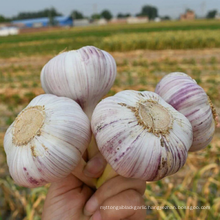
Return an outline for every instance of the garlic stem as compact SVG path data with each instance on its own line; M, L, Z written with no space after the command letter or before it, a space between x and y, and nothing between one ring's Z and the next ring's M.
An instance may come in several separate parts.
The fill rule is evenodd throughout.
M87 185L91 187L91 188L95 188L96 186L96 181L97 183L96 179L92 178L90 178L84 175L83 172L84 169L86 165L86 163L82 157L79 163L72 173L72 174Z
M88 158L91 159L92 158L99 152L96 141L94 137L94 135L92 135L91 141L87 149L88 153Z
M95 104L94 106L93 105L83 108L84 113L86 114L90 121L91 121L92 115L95 108Z
M96 187L97 189L102 185L108 180L116 176L118 176L118 175L113 169L110 165L109 162L106 166L106 167L102 175L97 181Z

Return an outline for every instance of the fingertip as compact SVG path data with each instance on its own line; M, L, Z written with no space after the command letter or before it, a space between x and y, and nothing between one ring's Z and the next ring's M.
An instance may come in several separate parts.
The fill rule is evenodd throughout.
M95 213L99 206L99 203L97 199L95 198L97 197L92 196L88 201L85 206L84 209L84 215L86 216L90 216L94 214L92 213Z
M91 220L102 220L101 213L98 209L90 219Z
M106 165L106 161L105 160L101 154L102 153L98 153L97 155L92 158L88 161L86 166L85 167L84 171L83 171L85 176L89 177L96 178L100 177L104 170Z

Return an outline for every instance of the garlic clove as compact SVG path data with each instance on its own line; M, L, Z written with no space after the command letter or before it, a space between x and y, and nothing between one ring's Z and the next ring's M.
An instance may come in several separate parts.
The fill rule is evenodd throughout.
M108 93L114 82L116 76L117 70L115 61L113 57L108 53L95 47L91 46L81 47L79 50L73 50L68 52L64 52L51 59L43 68L41 72L41 81L43 89L47 93L53 94L70 98L76 101L80 105L90 119L95 107L102 97Z
M188 118L192 125L194 138L193 139L193 143L189 151L197 151L202 149L206 147L211 141L215 131L215 119L217 115L212 103L207 95L203 89L191 77L184 73L175 72L167 75L159 82L156 88L155 92L160 95L163 99Z
M55 182L68 175L77 167L81 160L83 154L90 141L91 137L90 123L88 118L77 103L70 99L62 97L58 97L54 95L47 94L45 95L41 95L33 99L30 103L18 116L13 123L8 129L5 135L4 142L4 147L7 157L7 161L10 173L15 182L19 185L30 187L38 187L50 182Z
M177 111L160 97L156 93L150 92L140 92L128 90L117 93L114 97L109 97L101 101L96 107L92 116L92 120L91 124L93 133L96 139L98 147L101 152L107 161L118 174L126 177L137 178L149 181L159 180L178 171L185 163L187 157L187 153L192 143L192 126L186 117Z

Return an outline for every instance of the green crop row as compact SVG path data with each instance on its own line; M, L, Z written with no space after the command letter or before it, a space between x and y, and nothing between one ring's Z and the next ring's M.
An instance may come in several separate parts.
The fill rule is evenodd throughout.
M15 36L1 37L0 40L0 58L18 57L40 55L55 55L65 49L70 50L79 48L86 45L94 45L103 49L113 51L123 51L137 49L175 49L219 47L219 41L218 36L220 32L220 28L219 21L210 21L202 20L200 21L185 22L175 21L155 23L152 22L144 24L132 24L97 26L81 27L65 29L51 30L44 32L28 33Z
M197 30L195 31L169 31L161 33L162 32L145 33L137 34L131 33L133 34L117 34L110 37L104 38L100 46L105 49L109 51L126 51L140 49L160 50L165 49L184 49L207 48L211 48L220 47L220 40L219 36L220 34L220 30L212 30L204 32L203 30Z

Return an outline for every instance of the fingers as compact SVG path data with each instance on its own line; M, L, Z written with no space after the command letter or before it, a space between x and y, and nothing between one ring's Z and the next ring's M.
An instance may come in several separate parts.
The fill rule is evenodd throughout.
M119 176L116 177L111 179L102 185L92 196L85 205L84 212L85 215L90 216L95 213L104 202L110 198L115 196L124 191L131 189L138 192L141 195L143 195L145 190L146 185L145 181L139 180L138 179L126 178Z
M102 156L100 152L98 152L95 156L88 161L86 166L85 167L84 171L83 171L84 173L87 177L96 178L100 177L104 170L107 163L106 162L103 156Z
M64 196L74 190L75 194L79 193L80 194L84 196L85 195L87 195L91 196L93 191L74 176L71 173L70 175L63 179L58 182L56 182L52 183L49 189L49 193L48 193L47 197L50 197L51 195L54 197L59 197ZM86 197L90 198L88 196Z
M96 183L98 181L94 178L89 177L85 175L84 175L83 171L85 168L87 164L82 158L81 158L79 162L72 172L72 174L84 183L93 189L97 188L96 187Z
M92 195L93 191L74 176L71 173L70 175L56 183L52 183L50 187L45 201L44 206L42 217L42 220L55 219L80 219L78 218L73 218L76 214L80 214L81 216L82 210L86 202L90 197ZM80 213L78 213L79 211L80 209Z
M58 181L51 184L50 189L50 190L54 190L55 191L57 195L66 193L67 192L75 188L81 187L83 185L81 181L73 175L71 174L66 177Z
M91 220L120 220L124 219L131 220L144 220L146 217L146 210L142 207L144 207L144 201L141 195L141 194L134 190L130 189L131 190L124 191L119 194L112 197L106 200L102 205L99 210L97 210L91 218Z

